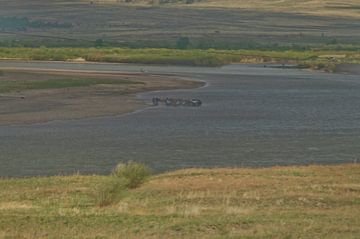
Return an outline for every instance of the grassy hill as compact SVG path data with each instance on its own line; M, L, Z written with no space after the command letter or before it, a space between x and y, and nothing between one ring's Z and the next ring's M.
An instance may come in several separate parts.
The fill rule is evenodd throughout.
M63 177L44 177L21 179L0 179L0 238L360 238L360 168L358 164L333 166L279 167L260 169L190 169L152 176L144 184L132 189L121 189L114 192L116 199L105 205L99 203L100 193L117 179L112 176L84 176L78 175Z

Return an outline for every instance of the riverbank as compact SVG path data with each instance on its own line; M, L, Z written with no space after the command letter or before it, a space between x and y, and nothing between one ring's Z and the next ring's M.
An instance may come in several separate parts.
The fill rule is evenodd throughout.
M146 104L141 100L136 98L135 93L160 90L166 90L184 88L195 88L201 86L203 83L195 81L183 80L175 77L151 75L144 73L124 73L106 72L54 70L3 68L0 71L0 125L7 125L37 123L58 120L78 119L83 118L116 115L134 111L146 107Z
M83 175L5 179L0 179L0 237L7 238L158 238L315 238L358 238L360 234L360 173L360 164L347 164L334 166L278 167L254 169L243 168L221 169L188 169L152 176L140 187L120 192L120 198L118 202L102 207L97 204L99 192L112 180L110 176L83 176Z

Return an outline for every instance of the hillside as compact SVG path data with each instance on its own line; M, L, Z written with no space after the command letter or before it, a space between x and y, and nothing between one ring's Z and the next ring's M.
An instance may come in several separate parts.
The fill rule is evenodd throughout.
M154 176L138 188L117 192L118 200L108 205L98 205L99 192L111 182L111 176L85 176L77 175L65 177L51 177L20 179L4 179L0 181L0 238L7 238L360 238L360 167L356 164L348 165L296 167L278 167L263 169L189 169Z
M227 8L231 9L237 8L241 9L270 11L279 12L288 12L308 14L314 15L350 17L359 18L360 16L360 5L359 1L353 0L347 0L343 1L335 0L307 0L303 1L289 0L120 0L94 0L93 3L104 4L148 5L152 6L157 5L177 6L200 7ZM84 2L89 2L89 0L81 0Z
M79 0L75 1L63 0L46 1L42 0L21 1L17 0L3 0L0 9L0 46L74 46L83 47L96 46L145 47L178 47L178 41L182 36L189 39L191 48L253 49L302 48L307 47L357 45L360 40L360 21L354 20L360 17L359 3L355 0L339 1L328 0L324 1L267 1L263 0L249 1L196 1L190 5L183 2L159 1L152 2L139 0L115 1Z

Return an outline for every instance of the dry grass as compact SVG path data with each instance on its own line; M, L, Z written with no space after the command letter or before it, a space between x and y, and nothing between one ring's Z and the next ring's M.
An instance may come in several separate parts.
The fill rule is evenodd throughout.
M33 207L32 205L19 203L13 202L4 202L0 204L0 210L13 210L20 209L18 210L32 209Z
M209 0L205 1L200 1L196 6L211 7L230 8L253 9L266 11L299 13L322 16L332 16L349 17L360 18L360 3L356 0L347 0L343 1L335 0L307 0L303 1L291 0L271 0L273 1L265 0L224 0L220 1L216 0Z
M4 237L36 238L42 235L52 238L117 238L121 237L132 238L309 238L360 238L360 166L353 164L335 166L281 167L258 169L187 169L154 176L146 183L139 188L122 192L120 201L107 207L97 207L95 196L100 187L110 179L105 176L79 176L1 180L0 205L3 205L0 214L0 235Z

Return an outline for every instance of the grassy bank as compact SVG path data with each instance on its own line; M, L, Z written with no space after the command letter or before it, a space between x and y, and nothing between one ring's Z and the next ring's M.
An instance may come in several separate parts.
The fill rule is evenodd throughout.
M335 166L281 167L258 169L190 169L152 176L140 186L132 189L124 188L117 192L118 199L106 205L99 205L99 193L113 183L114 176L84 176L78 175L62 177L45 177L21 179L0 179L0 237L5 238L216 238L360 238L360 166L356 164Z
M39 60L52 61L66 61L80 59L92 62L128 63L151 64L187 65L192 66L219 66L231 63L295 63L305 68L324 69L331 71L336 64L345 63L360 63L360 52L357 50L340 51L336 50L319 50L299 51L291 50L287 51L251 50L202 50L190 49L186 50L166 49L136 49L114 48L43 48L0 48L0 58L5 59Z
M65 79L44 80L36 81L37 80L29 81L26 80L22 81L9 80L7 81L0 81L0 93L5 93L18 91L31 90L36 90L57 89L65 88L82 87L86 87L103 84L107 85L132 84L138 84L137 82L133 82L124 80L100 79L80 79L82 78L76 79L77 78L68 79L64 78Z

